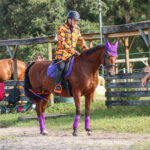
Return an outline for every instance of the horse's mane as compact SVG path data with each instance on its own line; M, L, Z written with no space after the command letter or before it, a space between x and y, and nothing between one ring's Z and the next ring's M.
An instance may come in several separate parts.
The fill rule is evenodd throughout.
M100 44L102 45L98 45L88 49L83 52L80 56L86 55L86 56L90 55L95 52L100 50L105 47L107 46L104 44Z

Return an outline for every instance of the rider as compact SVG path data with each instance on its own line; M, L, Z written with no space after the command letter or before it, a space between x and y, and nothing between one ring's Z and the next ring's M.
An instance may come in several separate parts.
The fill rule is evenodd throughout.
M59 27L58 31L57 32L57 40L58 40L56 49L54 54L55 56L55 63L58 63L58 67L56 73L55 81L55 85L54 92L57 93L61 93L62 88L61 85L63 71L65 67L66 60L70 57L74 55L79 55L79 53L80 52L76 51L76 47L77 41L81 47L83 50L83 51L87 49L86 43L85 42L80 32L80 29L78 25L77 26L79 19L80 21L80 16L78 12L76 11L70 11L67 16L67 21Z

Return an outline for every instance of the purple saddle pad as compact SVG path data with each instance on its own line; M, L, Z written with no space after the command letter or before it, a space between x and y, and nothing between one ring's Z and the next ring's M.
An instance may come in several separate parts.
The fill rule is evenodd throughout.
M47 69L47 76L53 78L55 77L56 70L57 68L57 64L54 63L54 60L49 66ZM74 60L74 57L73 57L68 69L68 70L65 75L64 78L67 78L70 74L71 73Z

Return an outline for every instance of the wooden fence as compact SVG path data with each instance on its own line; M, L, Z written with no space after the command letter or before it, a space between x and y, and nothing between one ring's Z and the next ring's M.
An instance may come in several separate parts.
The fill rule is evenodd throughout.
M8 101L8 97L11 92L14 88L15 86L19 87L17 86L22 86L23 87L24 85L24 81L6 81L8 82L4 82L5 86L4 88L5 90L5 96L4 101ZM24 88L19 88L20 94L20 101L25 101L30 100L25 96L24 89Z
M147 73L131 73L129 74L118 74L112 77L105 77L106 83L106 95L105 93L106 99L106 105L107 107L116 106L129 106L146 105L150 105L150 101L148 100L141 100L141 98L146 99L143 97L150 97L150 82L147 82L147 83L143 89L141 86L141 78L143 78ZM120 81L117 81L118 80Z

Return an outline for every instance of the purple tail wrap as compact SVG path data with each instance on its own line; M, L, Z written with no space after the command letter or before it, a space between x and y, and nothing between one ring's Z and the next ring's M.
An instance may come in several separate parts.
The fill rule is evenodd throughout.
M85 118L85 128L86 130L90 130L90 118L91 117L87 116Z
M43 121L45 125L45 112L43 112L42 115Z
M45 128L45 124L42 116L39 116L38 119L40 127L40 129L42 132Z
M73 126L73 128L75 131L78 127L79 122L80 118L80 115L76 115Z

